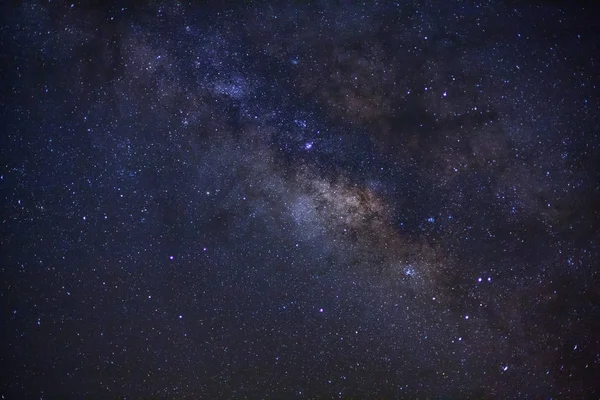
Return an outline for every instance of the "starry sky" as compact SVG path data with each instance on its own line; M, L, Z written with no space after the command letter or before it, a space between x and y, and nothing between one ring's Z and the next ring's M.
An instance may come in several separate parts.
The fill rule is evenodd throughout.
M239 3L127 2L56 3L48 1L11 2L2 6L1 53L2 134L0 138L2 361L1 398L318 398L545 399L592 398L600 373L600 147L600 25L591 2L409 1L395 2L249 2Z

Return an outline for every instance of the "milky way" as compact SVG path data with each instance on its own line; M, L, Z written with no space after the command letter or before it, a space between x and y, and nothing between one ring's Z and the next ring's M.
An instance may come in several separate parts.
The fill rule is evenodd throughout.
M92 6L30 2L2 6L2 138L1 153L3 365L0 395L18 398L593 398L600 373L600 300L598 267L600 236L600 98L598 85L600 30L592 3L414 1L350 5L257 2L238 5L163 3L146 6L114 3Z

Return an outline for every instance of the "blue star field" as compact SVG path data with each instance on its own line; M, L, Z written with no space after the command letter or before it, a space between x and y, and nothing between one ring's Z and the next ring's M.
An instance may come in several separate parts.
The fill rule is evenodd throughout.
M151 2L14 2L1 6L2 133L0 146L2 333L0 396L9 399L268 398L595 399L600 370L600 81L600 29L593 2L411 1L398 2L283 2Z

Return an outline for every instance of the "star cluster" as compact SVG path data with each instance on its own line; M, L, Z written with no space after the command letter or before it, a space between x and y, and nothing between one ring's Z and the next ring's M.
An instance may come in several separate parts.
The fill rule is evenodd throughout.
M600 30L591 6L581 3L497 1L421 1L333 4L249 2L241 4L161 2L150 5L29 2L2 6L2 124L0 182L2 193L2 363L10 368L1 378L0 395L15 398L591 398L600 372L600 276L598 270L600 235L600 93L598 85Z

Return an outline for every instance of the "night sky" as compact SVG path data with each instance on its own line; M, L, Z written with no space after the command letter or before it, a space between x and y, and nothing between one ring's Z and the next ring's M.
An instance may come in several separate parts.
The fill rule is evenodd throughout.
M270 398L597 399L600 367L600 23L593 2L441 1L338 3L325 1L314 4L262 2L189 4L169 1L143 6L134 3L58 4L49 1L9 2L1 7L0 261L2 326L0 395L7 399Z

